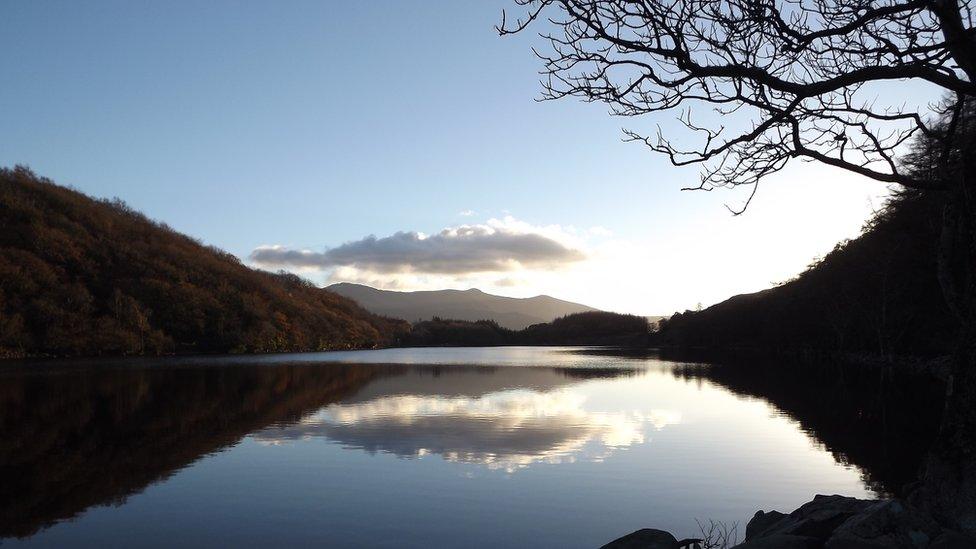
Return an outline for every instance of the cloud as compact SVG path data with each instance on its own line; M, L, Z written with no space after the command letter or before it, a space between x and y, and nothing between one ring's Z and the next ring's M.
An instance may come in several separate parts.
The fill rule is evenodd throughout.
M497 287L515 287L524 283L521 280L509 277L502 277L494 281L493 285Z
M464 217L470 217L475 215L476 213L475 211L468 209L461 211L457 215Z
M362 271L353 267L337 267L323 279L325 284L331 284L343 282L348 283L360 284L380 289L393 290L414 290L416 283L411 283L412 281L407 279L414 277L405 277L401 275L386 275L378 274L367 271Z
M465 225L445 229L434 235L427 235L417 232L400 232L384 237L371 236L320 252L291 249L280 246L262 246L253 251L249 259L259 266L278 268L284 267L330 269L348 267L377 274L406 273L422 273L444 275L459 275L467 273L504 272L525 269L550 270L584 260L587 256L571 243L558 227L535 227L509 217L502 220L490 220L487 224Z

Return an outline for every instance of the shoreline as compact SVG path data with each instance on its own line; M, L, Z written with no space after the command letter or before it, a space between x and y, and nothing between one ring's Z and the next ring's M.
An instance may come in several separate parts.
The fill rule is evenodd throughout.
M896 498L867 500L837 495L818 495L790 513L758 510L745 526L744 539L739 540L738 523L731 525L711 523L707 531L702 525L701 537L696 536L679 540L669 532L652 528L637 530L607 543L600 549L686 549L702 547L717 549L735 548L740 549L829 549L903 547L907 548L962 549L976 547L976 538L961 532L941 526L935 519L908 501Z

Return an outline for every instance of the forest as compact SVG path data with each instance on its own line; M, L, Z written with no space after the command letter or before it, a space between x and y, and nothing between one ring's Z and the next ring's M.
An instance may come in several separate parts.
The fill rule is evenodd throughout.
M651 343L659 346L746 349L777 352L812 351L831 353L861 353L884 357L899 356L929 357L950 353L955 341L955 328L937 279L937 257L941 212L944 206L941 195L908 190L896 193L866 224L861 236L838 244L835 249L793 279L772 288L752 294L739 295L701 311L686 311L661 321Z
M119 200L96 200L20 168L0 169L0 357L35 356L74 356L230 352L271 352L363 348L393 345L410 328L406 322L373 315L352 301L289 274L275 274L249 269L234 256L190 238L135 211Z
M588 311L564 316L547 323L534 324L521 330L506 329L493 320L482 320L473 322L439 318L414 323L410 332L402 341L404 345L419 346L479 346L502 345L586 345L643 346L647 345L650 327L647 318L638 316L599 311Z

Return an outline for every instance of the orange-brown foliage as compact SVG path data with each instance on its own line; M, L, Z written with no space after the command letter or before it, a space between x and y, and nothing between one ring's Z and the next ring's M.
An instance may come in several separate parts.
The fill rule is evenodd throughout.
M237 258L152 221L118 201L96 200L36 176L26 168L0 169L0 356L138 354L178 352L277 352L376 347L395 343L408 326L403 322L369 314L352 301L319 288L293 275L256 271L241 264Z

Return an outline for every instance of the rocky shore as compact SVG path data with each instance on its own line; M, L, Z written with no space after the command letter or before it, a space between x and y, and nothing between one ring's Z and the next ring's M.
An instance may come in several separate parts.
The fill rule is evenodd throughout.
M679 540L668 532L654 529L641 529L604 545L602 549L717 549L721 548L758 549L776 548L789 549L864 549L887 548L976 549L976 539L941 527L925 513L900 500L864 500L836 495L817 495L814 499L788 514L775 511L758 511L748 523L745 532L745 540L741 543L692 538Z

